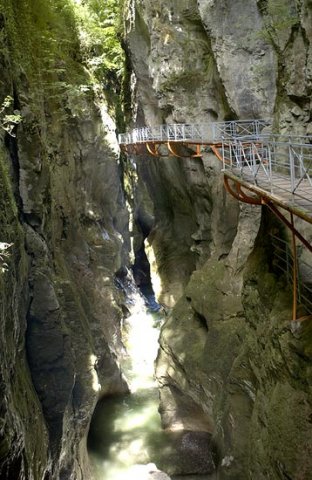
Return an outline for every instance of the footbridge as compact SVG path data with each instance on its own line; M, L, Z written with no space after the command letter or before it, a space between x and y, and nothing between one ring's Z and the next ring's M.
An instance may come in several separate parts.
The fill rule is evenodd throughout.
M121 150L130 155L150 155L156 157L174 156L180 158L201 158L205 152L212 151L222 163L224 185L227 191L238 200L247 203L266 206L291 230L293 239L293 256L296 265L296 237L312 253L312 245L295 227L294 217L298 217L312 224L312 136L289 136L273 134L270 127L270 122L265 120L246 120L242 121L217 122L205 124L176 124L137 128L128 133L118 135ZM297 276L295 271L294 278L294 299L297 288ZM293 319L296 319L296 309L294 305Z

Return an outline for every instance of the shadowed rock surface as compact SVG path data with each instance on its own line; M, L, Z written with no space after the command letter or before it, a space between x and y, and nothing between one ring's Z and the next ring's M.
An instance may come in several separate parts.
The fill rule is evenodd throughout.
M178 473L212 471L216 466L220 479L310 480L312 468L311 318L291 328L291 290L284 276L275 268L270 232L280 236L291 245L290 233L263 207L239 204L223 189L220 163L207 148L201 158L132 157L119 163L113 114L112 97L121 85L107 77L95 85L92 57L86 60L80 44L79 23L68 1L0 0L0 193L0 388L0 478L14 480L89 480L86 441L90 420L99 397L128 391L117 362L121 347L120 322L127 309L122 284L125 278L130 240L124 188L132 209L135 268L139 283L144 284L149 261L161 280L157 299L170 313L162 330L157 366L163 422L167 429L179 428L176 452L171 459ZM207 0L130 0L124 3L128 74L125 101L132 104L132 126L272 117L274 130L286 134L312 134L311 109L312 67L312 8L310 0L261 0L257 1ZM312 226L298 221L296 226L312 242ZM299 260L312 264L310 254L299 248ZM153 471L154 478L165 474Z
M205 416L220 454L218 474L221 479L261 479L300 478L309 480L312 425L308 419L311 412L311 354L302 355L297 351L307 351L310 319L300 325L298 339L290 327L291 314L291 290L282 274L275 268L270 233L280 236L291 245L290 233L264 208L237 203L222 188L219 161L207 150L200 159L144 156L135 157L139 178L137 198L141 198L140 211L151 212L150 201L154 204L154 224L147 239L149 255L161 279L160 302L173 308L162 329L157 367L163 420L166 427L185 423L190 407L181 407L176 392L183 392L190 405L197 404ZM275 131L283 133L309 134L311 130L310 104L311 100L311 3L288 0L284 2L172 1L165 3L132 1L127 23L127 43L136 80L133 92L138 106L133 116L133 126L272 117ZM297 227L312 242L311 225L297 220ZM312 264L311 255L304 249L299 249L299 260Z
M86 445L86 438L91 417L98 398L102 395L127 391L127 386L120 373L117 358L121 344L120 335L121 306L125 298L115 286L115 275L128 261L128 214L125 206L119 168L114 121L109 117L105 96L97 93L81 63L81 54L74 17L62 2L36 2L24 2L17 8L17 3L12 0L0 4L1 51L0 56L1 71L0 93L2 106L0 140L1 213L0 217L1 241L12 243L5 261L0 263L1 340L0 359L1 399L0 460L0 477L4 479L76 479L89 478ZM15 116L18 112L23 120L13 131L7 131L5 114Z

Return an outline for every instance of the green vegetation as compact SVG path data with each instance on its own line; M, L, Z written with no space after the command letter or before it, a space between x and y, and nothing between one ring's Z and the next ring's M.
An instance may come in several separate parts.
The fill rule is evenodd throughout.
M35 116L40 116L43 103L50 115L57 112L58 120L67 121L72 106L79 103L79 99L88 96L93 96L93 92L104 92L111 107L110 113L114 115L114 103L118 103L124 73L124 55L120 44L122 0L48 0L0 0L0 12L4 19L5 28L0 35L1 50L14 72L15 81L28 79L30 99L26 102L34 104L32 110ZM7 119L10 125L20 118ZM38 122L45 124L42 116Z
M260 32L263 37L274 44L278 44L278 39L279 35L298 24L299 22L299 17L295 7L283 0L261 0L258 4L264 19L264 30Z
M125 67L125 59L124 52L121 45L122 33L122 13L124 0L86 0L72 0L76 22L79 34L82 61L91 75L92 82L97 86L98 91L103 90L110 108L110 114L116 118L117 123L122 124L122 99L121 99L124 81Z
M79 30L83 60L97 79L107 79L113 86L112 81L121 81L123 73L124 57L124 53L121 47L119 38L121 26L120 21L120 0L107 0L104 2L100 0L91 0L83 2L73 0L74 4L74 10Z
M124 67L124 55L120 44L122 0L0 0L0 62L2 69L0 84L0 138L3 143L4 133L15 137L18 124L22 122L24 136L34 140L28 144L32 155L36 155L39 147L41 156L49 156L48 140L45 136L46 132L64 128L72 121L73 117L82 117L90 112L89 104L105 96L109 103L111 115L122 119L121 95ZM5 245L15 242L13 236L6 231L16 230L15 220L5 218L16 209L13 195L4 193L11 191L9 176L2 159L0 165L0 182L3 202L0 217L1 234L0 241ZM9 248L0 252L3 258L14 249ZM49 161L47 157L46 165L48 169Z
M14 129L22 120L19 110L14 110L13 113L10 113L14 100L11 96L7 96L4 100L2 105L0 108L0 127L10 135L15 137Z
M22 243L22 232L18 222L17 209L12 189L8 170L2 153L0 153L0 188L1 192L0 201L0 226L1 230L0 247L0 282L1 280L1 276L8 268L10 263L11 255L16 252Z

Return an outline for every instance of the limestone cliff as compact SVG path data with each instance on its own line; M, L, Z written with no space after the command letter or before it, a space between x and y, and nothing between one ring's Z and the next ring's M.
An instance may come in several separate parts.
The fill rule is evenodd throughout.
M311 323L305 322L295 333L290 330L291 308L291 292L283 276L275 268L270 233L276 233L287 240L285 228L264 209L256 206L240 205L226 194L222 187L219 161L207 150L201 159L139 157L135 159L140 180L138 197L142 203L136 211L139 225L148 217L147 229L142 234L153 251L161 284L160 301L171 307L175 305L162 330L158 372L161 391L163 420L166 426L187 423L179 407L181 395L198 405L206 416L205 429L211 432L218 452L220 478L243 479L309 479L311 474L311 349ZM133 92L136 103L133 119L135 125L210 121L227 119L272 118L274 128L282 133L311 134L311 1L238 1L225 0L151 1L130 0L126 21L127 47L134 74ZM305 229L308 240L312 239L311 227L298 225Z
M121 297L115 286L115 276L128 261L128 215L125 206L119 168L114 122L108 113L107 101L95 78L83 63L76 19L70 1L10 1L1 2L0 17L1 41L0 60L2 74L0 82L1 109L0 150L1 213L0 218L0 279L1 319L0 380L1 384L0 479L73 479L88 478L86 456L86 437L92 412L99 396L128 390L118 368L117 355L120 344Z

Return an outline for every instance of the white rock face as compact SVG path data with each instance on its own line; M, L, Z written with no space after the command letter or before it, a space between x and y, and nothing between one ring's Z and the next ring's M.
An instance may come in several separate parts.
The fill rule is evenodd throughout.
M211 40L212 50L216 61L219 74L225 89L227 99L232 109L239 118L271 118L275 101L277 72L277 58L272 45L265 41L263 20L256 3L239 0L234 2L230 0L207 2L203 0L199 0L198 5L202 21Z

